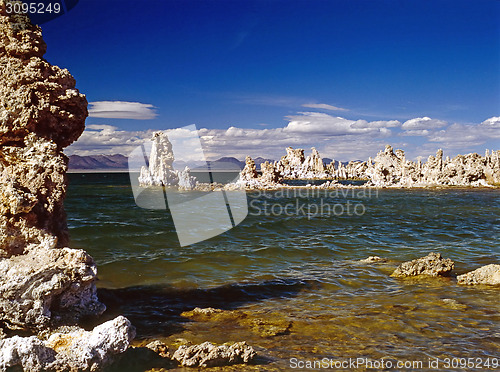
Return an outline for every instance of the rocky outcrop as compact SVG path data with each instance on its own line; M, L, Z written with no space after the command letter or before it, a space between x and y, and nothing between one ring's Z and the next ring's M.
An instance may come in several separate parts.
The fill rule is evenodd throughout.
M116 357L127 349L135 335L135 329L126 318L120 316L96 327L91 331L86 331L80 328L69 332L52 334L47 340L41 340L35 336L27 337L14 336L0 341L0 370L5 370L10 367L18 366L27 371L64 371L71 370L94 371L102 368L112 363Z
M447 186L483 186L500 184L500 151L487 151L484 157L474 153L466 155L458 155L452 159L448 158L443 159L443 150L438 150L435 156L429 156L428 160L423 164L419 161L415 163L406 159L404 150L394 150L388 144L383 152L379 152L373 161L369 159L363 172L348 166L348 175L369 179L372 186L385 187L389 186L402 187Z
M245 166L243 169L240 173L240 180L243 181L251 181L259 177L257 172L255 163L253 159L249 156L247 156L245 160Z
M252 159L247 157L247 165L242 173L242 181L247 188L263 188L280 185L283 179L359 179L368 181L366 186L379 187L416 187L439 186L477 186L500 185L500 151L487 151L484 157L474 153L466 155L457 155L454 159L447 158L443 160L443 150L438 150L435 156L430 155L426 163L420 161L414 162L406 159L405 152L399 149L395 151L390 145L386 145L385 149L379 152L375 158L370 158L366 161L350 161L347 165L333 160L330 164L325 165L317 150L313 147L311 155L304 157L304 150L300 149L286 148L287 153L279 162L261 164L262 176L258 176Z
M152 146L149 161L149 168L142 166L138 182L142 185L167 186L177 186L179 182L179 178L177 173L174 169L172 165L175 159L173 154L172 145L168 138L167 134L160 132L154 132L152 139Z
M500 265L496 264L491 264L479 268L471 272L466 273L462 275L457 276L457 280L458 284L471 285L485 284L488 285L500 285Z
M51 65L42 58L45 50L40 28L32 25L25 15L6 15L4 1L0 1L0 76L0 265L0 319L7 327L37 330L47 326L54 318L67 316L77 320L81 315L101 314L105 307L98 302L95 293L96 268L92 258L82 251L63 248L69 240L63 204L67 183L66 177L67 159L62 149L77 139L84 129L84 122L87 115L87 103L85 97L75 89L75 82L68 71Z
M31 24L24 14L10 15L6 13L4 0L0 0L0 323L12 333L20 330L34 336L24 337L14 336L0 341L0 370L18 366L27 371L48 370L94 370L111 361L111 356L125 350L134 334L129 321L121 317L97 327L91 333L78 328L56 334L44 342L42 336L50 333L53 327L76 324L82 317L100 315L106 308L96 297L96 267L92 258L83 251L67 248L68 234L63 204L67 186L66 173L68 160L62 151L82 134L87 113L87 100L75 88L75 81L68 71L51 65L42 58L46 48L40 28Z
M231 345L226 345L226 344L217 346L209 342L205 342L198 345L182 345L177 349L173 355L173 358L179 362L182 366L193 367L210 367L221 366L244 363L248 363L254 358L256 354L255 350L244 342L238 342Z
M152 146L149 159L149 167L142 167L140 172L139 183L142 186L159 186L174 187L183 190L191 190L195 188L197 184L196 178L191 176L189 167L186 166L184 170L180 171L174 169L173 164L175 159L173 150L167 134L163 132L154 132L152 139Z
M287 147L286 150L287 154L281 157L280 161L277 162L275 166L277 170L283 178L290 179L296 179L301 178L301 171L302 165L305 160L304 153L304 149L294 149L291 147Z
M0 1L0 183L2 191L0 195L0 256L6 257L21 253L29 243L39 243L49 236L57 236L59 246L66 246L68 239L63 203L66 191L66 177L67 159L61 150L78 138L84 129L84 122L87 115L87 102L84 96L75 89L75 81L67 70L51 65L43 59L46 47L41 35L40 28L32 25L25 15L7 15L4 1Z
M423 275L435 277L440 276L449 276L454 267L454 262L450 259L446 259L442 258L441 254L433 252L424 257L403 263L390 275L394 277L406 277Z

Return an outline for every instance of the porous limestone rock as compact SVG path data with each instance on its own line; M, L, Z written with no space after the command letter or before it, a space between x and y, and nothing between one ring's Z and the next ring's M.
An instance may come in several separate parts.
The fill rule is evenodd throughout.
M205 342L198 345L182 345L177 349L173 355L173 358L179 362L182 366L193 367L210 367L221 366L244 363L248 363L254 358L256 354L255 350L244 342L238 342L231 345L221 345L217 346L209 342Z
M106 307L97 300L95 283L97 270L93 259L83 251L69 248L55 249L53 240L28 250L26 254L0 260L0 294L0 322L12 329L30 329L39 331L52 324L59 324L64 321L74 322L83 316L102 314Z
M47 340L43 341L35 336L25 337L14 336L0 341L0 370L5 370L10 367L18 366L27 371L96 371L112 363L116 357L127 349L135 335L135 329L125 317L121 316L95 327L91 332L80 329L67 333L54 333Z
M258 188L263 189L282 186L282 179L355 179L368 180L366 186L377 187L405 187L452 186L500 186L500 150L487 152L484 157L474 153L465 155L458 155L451 159L447 156L443 161L443 150L438 150L435 156L429 156L428 161L422 164L420 159L416 162L406 159L405 153L402 149L393 150L392 146L386 145L385 149L379 152L375 158L370 158L366 161L350 161L346 166L341 162L332 161L326 167L317 151L314 147L311 154L305 158L303 149L286 148L287 154L273 164L268 162L261 165L262 176L258 176L252 159L248 158L240 181L247 189Z
M174 156L171 143L168 138L167 134L162 132L154 132L152 139L152 146L149 161L149 168L142 166L139 178L139 183L142 185L167 186L178 186L179 180L178 173L173 169Z
M300 170L298 176L300 178L308 179L323 178L329 177L326 171L326 167L318 151L313 147L311 155L307 156L302 164L301 163Z
M244 182L245 181L251 181L257 178L258 176L255 163L253 159L249 156L246 156L245 163L245 165L243 169L240 173L240 180Z
M458 284L471 285L483 284L490 285L500 285L500 265L496 264L491 264L479 268L473 271L457 276L457 280Z
M391 146L387 145L383 152L379 152L374 159L356 166L349 164L347 173L350 178L366 178L370 180L369 184L378 187L415 187L438 186L479 186L498 185L500 180L500 151L492 151L491 154L487 151L484 157L474 153L463 155L458 155L451 159L447 156L443 161L443 150L438 150L435 156L429 156L427 162L422 164L419 159L416 163L406 159L404 151L399 149L394 152Z
M92 331L81 330L69 333L56 333L50 336L45 345L57 352L55 365L59 369L84 370L94 371L112 363L116 356L126 351L135 336L135 329L127 318L119 315L118 317L95 327Z
M274 164L267 161L266 161L260 165L261 169L261 176L260 178L262 182L269 184L276 184L280 182L281 181L281 177Z
M67 70L51 65L43 59L46 47L41 35L40 28L31 24L28 17L22 14L8 15L5 8L5 1L1 0L0 5L0 210L0 257L9 257L16 254L21 254L28 244L41 242L51 236L55 236L60 247L67 245L68 237L63 202L66 191L66 177L67 159L61 150L76 140L84 130L84 124L87 113L87 102L84 96L75 89L75 81Z
M84 316L101 314L105 309L96 296L96 268L93 259L83 251L64 247L69 240L63 203L66 192L67 158L62 151L82 134L87 113L87 100L75 88L75 81L68 71L51 65L42 58L46 48L41 36L40 28L31 24L28 17L22 14L7 14L4 0L0 0L0 322L3 327L42 335L50 332L50 327L76 323ZM56 343L44 342L35 336L3 338L0 342L0 369L17 366L27 371L48 370L94 370L110 360L110 356L123 351L133 335L130 324L124 317L100 326L89 332L82 330L59 335Z
M448 276L454 268L454 262L450 259L446 259L442 258L441 254L432 252L426 256L410 261L403 263L390 275L394 277L405 277L422 275L435 277L440 276Z

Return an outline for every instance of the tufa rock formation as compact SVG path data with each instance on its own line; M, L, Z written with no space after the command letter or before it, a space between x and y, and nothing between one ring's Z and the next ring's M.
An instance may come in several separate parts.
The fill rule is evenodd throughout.
M84 122L87 115L87 102L84 96L75 89L75 81L67 70L51 65L42 58L46 48L39 27L32 25L25 15L7 15L3 0L0 4L0 182L2 189L0 196L0 255L4 257L22 253L24 248L31 243L40 243L48 237L54 236L58 239L57 246L66 246L68 239L63 203L66 191L66 177L67 159L61 150L76 140L84 130Z
M62 151L82 134L87 113L87 100L75 88L75 81L68 71L51 65L42 58L46 48L39 27L32 25L26 15L7 14L4 0L0 1L0 326L14 331L19 330L40 336L21 337L15 336L0 341L0 369L19 365L25 370L59 370L94 369L106 363L109 356L126 348L133 334L131 324L125 319L119 318L98 327L90 334L79 328L75 333L59 335L58 342L42 341L42 337L55 327L66 324L74 325L81 317L101 314L106 308L96 297L96 267L92 258L82 250L64 248L68 242L68 233L63 205L67 184L66 173L68 160ZM119 335L123 332L127 334L126 341Z
M454 262L450 259L443 259L440 253L429 253L427 256L403 263L390 275L394 277L405 277L422 275L435 277L440 276L449 276L454 267Z
M281 186L282 179L358 179L367 180L366 186L379 187L416 187L439 186L491 186L500 185L500 151L487 151L484 157L474 153L466 155L458 155L452 159L447 158L443 160L443 150L438 150L436 156L429 156L427 162L423 164L419 161L415 163L406 159L404 151L399 149L395 151L389 144L374 159L370 158L366 161L351 161L346 165L333 161L326 166L317 151L314 147L310 156L304 157L304 150L287 147L287 155L282 157L280 161L272 163L267 162L261 166L262 173L260 177L255 170L253 160L248 156L245 168L241 173L240 182L246 188L265 188Z
M81 315L101 314L105 307L97 301L95 293L96 270L92 258L82 251L56 248L64 246L69 241L63 204L67 183L66 177L67 159L62 149L77 139L84 129L84 124L87 113L87 101L75 88L75 81L68 71L51 65L42 58L46 47L42 39L40 28L31 24L25 15L7 15L4 1L0 1L0 186L0 270L2 274L0 281L0 319L8 328L40 330L54 320L55 312L62 318L64 313L75 320Z
M166 133L160 132L154 132L152 139L152 146L149 161L149 167L142 167L140 172L139 183L142 186L158 186L177 187L183 190L190 190L195 188L197 183L196 178L190 175L190 170L187 166L183 171L178 171L173 168L173 163L175 159L171 144Z
M500 265L496 264L491 264L479 268L471 272L461 275L457 276L457 280L458 284L471 285L483 284L490 285L500 285Z

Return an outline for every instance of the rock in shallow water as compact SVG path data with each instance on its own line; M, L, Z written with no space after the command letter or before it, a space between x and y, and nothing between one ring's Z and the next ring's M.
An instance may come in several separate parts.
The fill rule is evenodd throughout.
M471 272L461 275L457 276L457 280L458 284L471 285L483 284L490 285L500 285L500 265L496 264L491 264L479 268Z
M221 366L244 363L248 363L254 358L256 354L255 350L244 342L238 342L231 345L223 345L217 346L209 342L205 342L201 344L189 346L185 345L181 345L176 351L173 356L182 366L195 367L210 367Z
M403 263L393 272L391 276L396 277L405 277L422 275L435 277L438 276L448 276L454 268L454 262L450 259L446 259L442 258L441 254L433 252L424 257Z

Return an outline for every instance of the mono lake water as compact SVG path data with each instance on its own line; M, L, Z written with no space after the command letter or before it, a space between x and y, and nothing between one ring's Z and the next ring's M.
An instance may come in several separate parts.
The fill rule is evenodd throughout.
M144 210L135 205L127 174L69 174L70 184L65 202L73 248L82 248L89 252L98 263L100 296L108 307L107 317L121 313L127 316L137 328L137 341L160 338L168 344L181 337L194 342L212 341L219 343L245 340L261 354L257 370L292 370L291 359L306 360L365 358L384 360L427 361L431 358L500 358L500 289L486 286L472 287L458 286L453 278L421 279L397 279L389 276L399 263L436 252L455 261L455 273L460 274L490 263L500 263L500 189L427 189L405 190L391 189L349 192L345 195L328 190L311 193L269 192L248 192L250 215L234 229L209 240L181 248L168 210ZM195 307L210 307L256 313L261 319L277 317L291 325L281 334L267 338L236 322L200 322L187 320L181 313ZM345 213L315 214L311 205L342 205ZM389 260L382 263L362 264L359 260L376 255ZM348 206L362 205L353 213L347 213ZM279 216L271 212L284 211L287 204L292 206ZM235 366L237 370L248 370L249 366Z

